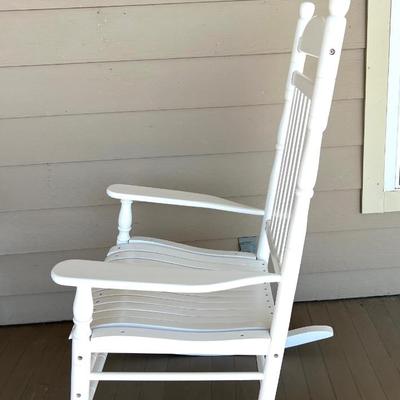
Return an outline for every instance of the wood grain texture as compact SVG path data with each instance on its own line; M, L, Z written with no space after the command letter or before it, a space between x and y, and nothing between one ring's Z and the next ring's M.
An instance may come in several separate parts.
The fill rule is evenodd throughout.
M400 339L400 332L397 327L395 322L392 318L390 311L387 309L386 304L394 303L392 298L382 298L380 299L366 299L362 301L363 308L367 311L369 318L372 322L379 336L381 343L384 345L385 351L389 356L400 372L400 348L397 344Z
M285 353L278 399L310 400L312 398L324 399L327 392L333 388L336 400L360 399L383 400L388 398L373 371L383 366L379 360L374 360L373 369L369 361L370 341L367 347L360 345L358 333L354 330L353 317L357 317L359 310L353 310L350 302L336 302L328 302L300 304L295 306L291 326L294 328L309 320L316 324L333 323L337 335L328 340L312 345L289 349ZM17 400L32 399L36 400L66 398L69 390L70 344L67 338L71 325L70 321L61 323L0 328L1 343L5 344L0 350L2 388L14 388L13 397ZM202 394L204 400L251 400L257 392L257 384L240 382L194 383L132 383L106 382L100 384L96 395L98 399L121 399L143 400L159 398L170 399L181 399ZM199 369L206 371L234 370L238 371L255 369L255 361L250 357L235 357L201 358L174 356L151 356L147 357L132 355L110 355L105 368L109 371L125 369L153 371ZM400 313L400 303L398 297L390 297L383 299L357 300L358 305L368 311L368 315L373 321L373 308L385 302L390 303L393 314L392 323ZM381 337L381 344L391 351L400 348L399 337L394 342ZM379 333L379 328L368 323L362 335L373 338ZM29 361L35 359L41 361L32 372ZM38 339L43 341L43 352L37 354ZM394 384L394 389L400 390L400 378ZM14 382L19 373L24 384ZM309 318L304 320L304 310L308 310ZM313 379L318 374L326 379ZM128 389L130 397L122 396Z
M328 372L330 381L333 387L337 399L348 399L361 400L362 398L353 379L352 374L345 357L339 345L337 340L327 340L319 343L319 347L321 351L324 364ZM327 312L326 305L322 302L314 302L306 305L311 322L315 324L320 324L332 326L332 323Z
M387 399L392 400L396 399L398 396L397 386L400 378L400 371L397 370L394 360L389 355L380 339L379 335L370 319L366 310L364 309L362 301L353 300L346 303L346 306L352 316L353 323L375 372L385 393Z
M379 381L364 348L361 343L358 334L352 321L352 314L347 309L343 302L327 303L327 307L330 319L335 327L335 331L337 342L345 352L346 359L353 374L353 378L361 394L363 399L369 400L376 399L385 399L386 397L382 387Z
M306 380L310 393L312 399L317 398L329 400L335 400L336 398L335 392L327 370L325 366L319 342L311 343L306 346L299 346L298 351ZM306 303L295 304L292 317L293 326L306 326L311 325L311 320Z

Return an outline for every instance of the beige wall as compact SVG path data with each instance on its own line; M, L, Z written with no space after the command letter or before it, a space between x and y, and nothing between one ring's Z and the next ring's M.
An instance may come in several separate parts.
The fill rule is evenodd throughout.
M275 133L279 118L288 58L299 1L290 0L190 2L133 0L18 0L3 0L0 5L0 88L0 324L65 318L70 315L71 292L51 284L49 270L59 260L72 257L101 259L115 239L118 206L105 196L105 188L112 183L132 183L211 193L251 204L262 205L273 154ZM348 29L329 130L325 138L317 190L313 202L298 299L315 299L383 294L398 291L400 277L399 230L400 215L360 215L361 159L364 83L365 0L353 0ZM234 248L237 236L258 234L258 219L204 211L157 206L137 206L135 232L219 248ZM319 9L326 9L327 0L320 0Z

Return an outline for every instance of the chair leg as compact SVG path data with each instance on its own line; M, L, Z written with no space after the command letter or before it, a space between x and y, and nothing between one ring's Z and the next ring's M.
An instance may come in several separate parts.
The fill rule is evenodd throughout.
M256 356L257 363L257 367L259 372L263 372L265 364L266 356L262 355L257 355L259 356Z
M72 334L71 390L70 400L89 400L90 386L91 358L90 343L91 331L90 324L92 320L93 308L93 301L91 289L86 287L78 287L75 296L73 309L74 313L74 326Z
M102 372L107 358L108 353L94 353L93 355L92 353L91 367L91 371L97 373ZM89 400L93 400L99 381L91 381L90 383L89 396Z
M90 374L91 358L90 352L87 351L88 345L89 344L84 342L86 341L74 339L72 345L72 354L71 377L71 389L70 400L89 400L90 379L89 376Z
M279 381L280 374L282 362L282 357L274 357L274 355L266 356L266 360L264 368L264 378L261 382L260 386L260 390L258 400L275 400L276 393Z

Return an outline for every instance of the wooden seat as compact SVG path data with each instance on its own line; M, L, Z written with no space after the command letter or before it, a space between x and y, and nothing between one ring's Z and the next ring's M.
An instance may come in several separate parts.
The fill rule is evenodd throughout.
M269 284L265 284L249 288L229 290L216 293L212 295L206 294L179 294L160 292L124 291L105 289L95 291L93 295L95 304L93 316L92 329L109 326L119 326L136 327L174 331L199 332L218 332L239 331L266 330L270 328L273 309L273 300Z
M94 309L92 327L113 325L187 331L198 331L209 332L247 330L265 330L270 328L270 319L266 320L266 314L272 316L273 306L273 299L269 284L264 284L213 293L174 293L131 291L127 291L104 289L93 291ZM251 258L228 256L223 252L218 255L203 254L201 248L197 254L195 247L186 246L182 249L167 247L165 241L154 244L149 244L144 240L111 249L106 259L109 262L123 262L131 264L135 269L135 262L139 260L149 262L164 262L166 270L172 266L179 273L185 273L187 269L225 270L256 271L261 273L266 271L266 265L264 261L256 259L253 254Z
M155 353L196 354L233 355L232 341L240 341L240 354L265 354L268 350L269 330L273 312L273 300L269 285L258 285L254 288L237 289L210 294L177 294L161 292L98 290L94 292L94 309L92 327L92 340L94 347L97 338L112 335L120 339L110 342L111 346L107 348L107 352L115 352L114 345L122 338L130 344L125 347L131 353L146 353L150 351ZM162 343L168 337L174 341L175 345ZM246 337L246 344L242 341ZM198 342L202 343L201 349ZM181 340L185 342L183 346Z
M93 291L94 308L92 326L92 342L111 334L130 342L129 352L141 353L150 348L154 351L160 342L157 353L170 353L172 348L163 345L161 339L165 339L172 334L181 334L186 346L182 354L186 354L192 343L190 352L199 354L199 339L203 344L203 354L232 355L232 340L242 340L245 334L248 345L241 344L241 354L254 354L255 348L261 354L266 354L268 347L269 333L274 303L270 285L264 284L213 293L198 294L132 291L101 289ZM137 237L129 244L112 247L106 259L109 262L126 262L135 267L135 260L162 261L178 267L183 272L188 268L217 269L231 269L265 271L265 262L256 259L255 254L235 252L212 251L162 240ZM180 353L178 347L173 353ZM219 342L215 349L215 339ZM213 341L206 340L213 337ZM139 335L141 340L137 341Z
M68 260L58 264L52 271L53 280L62 285L76 287L72 341L71 399L89 400L93 398L99 380L257 380L261 381L259 400L274 400L285 347L300 345L333 336L332 328L325 326L311 326L289 331L289 324L300 268L306 232L309 207L317 175L322 137L327 125L341 51L350 0L330 0L327 18L314 16L314 4L307 2L302 4L294 42L285 95L285 103L279 128L275 159L270 178L265 209L259 209L209 195L146 187L116 184L108 188L106 193L121 202L118 224L117 245L111 248L105 261ZM257 254L204 249L153 238L132 236L132 202L143 202L212 209L227 212L260 216L261 224ZM186 372L180 373L158 372L102 372L107 353L165 353L195 355L256 355L259 372ZM304 67L307 56L318 59L315 77L305 76Z

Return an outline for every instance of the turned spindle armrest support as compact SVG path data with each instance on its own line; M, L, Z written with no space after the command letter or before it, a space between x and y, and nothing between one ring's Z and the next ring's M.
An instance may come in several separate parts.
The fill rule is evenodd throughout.
M132 225L132 211L131 206L133 201L159 204L174 205L210 209L236 213L260 216L264 216L264 210L256 208L214 196L189 192L130 185L115 184L108 187L107 194L112 198L121 200L121 209L118 222L119 233L117 243L120 244L129 242Z

